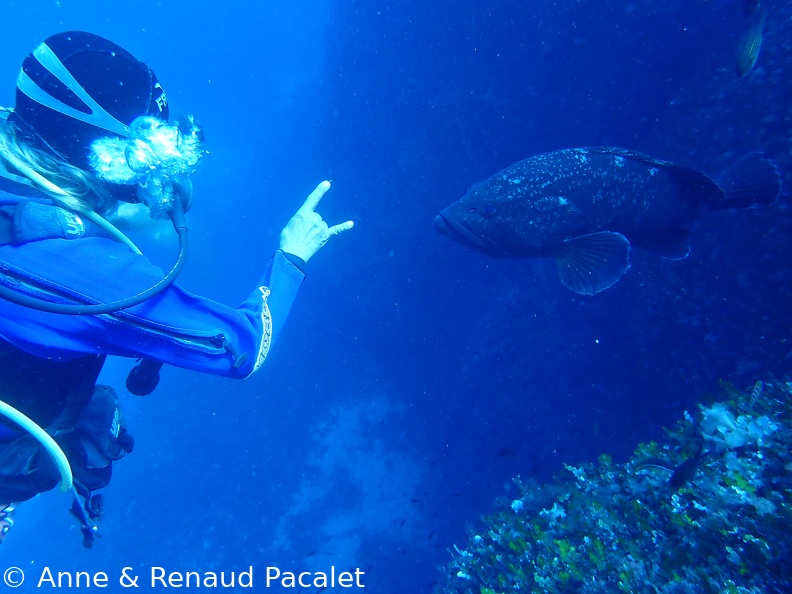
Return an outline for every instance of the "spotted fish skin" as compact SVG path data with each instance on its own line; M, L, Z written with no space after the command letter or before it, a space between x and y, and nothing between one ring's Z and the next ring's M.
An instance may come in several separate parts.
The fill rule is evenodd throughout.
M584 294L592 294L612 286L629 267L628 255L631 246L643 248L668 258L681 259L688 255L690 228L704 213L716 208L741 207L773 202L780 191L780 178L774 164L755 152L740 160L719 179L720 184L702 172L625 149L606 147L591 147L561 150L534 156L510 166L486 180L471 187L466 195L440 213L434 222L437 230L464 245L494 257L511 258L555 257L563 283L571 289Z
M565 240L600 231L621 233L633 244L640 244L643 237L655 243L665 232L676 236L688 230L708 204L714 206L723 198L723 192L713 180L700 172L623 149L603 147L563 150L537 155L510 166L485 181L473 186L463 198L439 214L462 243L496 257L530 257L555 256L563 250Z

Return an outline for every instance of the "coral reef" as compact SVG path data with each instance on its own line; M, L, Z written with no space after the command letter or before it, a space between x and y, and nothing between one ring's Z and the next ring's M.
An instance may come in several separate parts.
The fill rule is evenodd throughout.
M456 548L436 592L463 594L498 594L512 592L636 592L659 593L704 592L747 593L792 592L792 382L760 382L745 394L723 383L721 401L702 407L695 417L689 414L667 433L667 444L643 443L623 468L603 454L595 464L569 467L551 484L539 485L514 479L522 495L518 500L499 502L499 511L483 519L483 525L471 532L465 549ZM679 489L671 488L671 470L688 470Z

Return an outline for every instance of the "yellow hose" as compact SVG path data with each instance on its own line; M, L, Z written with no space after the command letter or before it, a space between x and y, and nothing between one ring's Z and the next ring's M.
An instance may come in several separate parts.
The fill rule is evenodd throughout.
M36 439L48 453L56 466L61 477L61 491L65 493L71 490L73 485L73 475L68 461L64 453L55 441L38 425L28 417L18 410L6 403L0 400L0 414L8 418L20 426Z

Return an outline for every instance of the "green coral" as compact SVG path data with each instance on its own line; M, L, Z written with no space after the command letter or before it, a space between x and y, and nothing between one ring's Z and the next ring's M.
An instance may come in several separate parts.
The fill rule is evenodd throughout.
M670 452L682 450L692 457L698 437L696 424L690 416L666 431L670 444L642 443L625 467L619 467L605 454L594 464L570 467L553 483L541 486L514 479L522 497L485 519L481 530L471 536L466 549L456 551L436 592L451 594L491 594L511 592L587 593L600 592L730 592L749 593L792 589L792 564L778 561L792 558L792 437L792 383L765 382L761 400L752 401L749 390L744 393L723 382L720 401L704 411L719 411L739 429L759 430L759 439L752 439L740 447L730 447L728 442L712 440L693 478L675 492L670 486L668 472L633 471L637 461L653 458L682 460Z

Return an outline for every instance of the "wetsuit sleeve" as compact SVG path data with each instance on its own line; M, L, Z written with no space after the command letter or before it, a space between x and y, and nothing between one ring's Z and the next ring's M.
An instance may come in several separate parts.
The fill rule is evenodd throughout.
M292 256L278 250L267 265L257 288L243 304L241 308L261 317L262 321L262 331L261 342L257 351L257 360L252 371L256 371L265 358L270 346L276 339L283 327L302 281L305 276L302 268L295 265ZM269 315L269 330L271 334L267 337L268 327L267 315ZM266 293L266 303L263 307L261 302Z
M237 378L247 377L261 365L271 345L283 326L305 274L278 250L267 265L260 281L246 300L236 309L190 293L176 283L146 302L122 311L98 316L80 316L44 313L0 299L0 337L35 355L65 359L88 353L149 358L192 370ZM143 257L131 253L123 246L102 238L74 240L50 240L33 242L17 247L0 245L0 282L21 292L49 300L84 303L113 302L141 292L162 278L163 272Z

